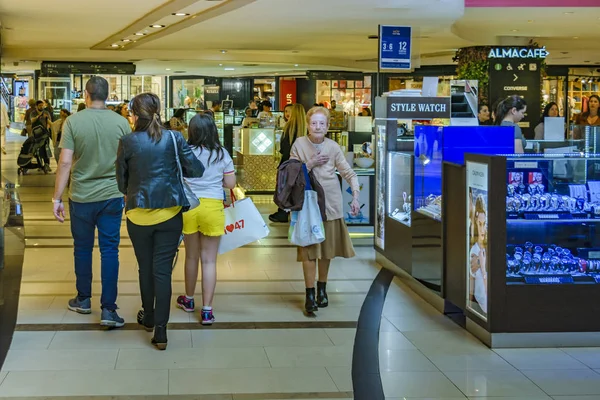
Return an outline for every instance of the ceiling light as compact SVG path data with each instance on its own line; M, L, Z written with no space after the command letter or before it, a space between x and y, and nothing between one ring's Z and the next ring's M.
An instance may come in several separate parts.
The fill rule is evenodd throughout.
M220 62L219 66L223 66L222 62L221 64Z
M221 53L225 54L226 52L227 54L227 50L221 50Z
M164 28L165 26L166 25L153 24L155 25L150 25L151 28Z
M170 71L172 69L170 68L166 68L166 71Z
M137 32L139 33L135 33L135 36L145 36L146 34L147 33Z
M131 42L131 40L129 39L123 39L120 41L125 42Z
M579 37L575 36L574 35L573 39L579 39Z
M117 44L112 44L111 47L116 48L120 46Z
M293 65L296 67L297 67L300 65L298 64Z
M574 12L564 12L564 15L570 15L574 14Z
M584 84L586 83L586 81L583 77L583 79L581 79L581 83Z
M173 16L188 16L191 14L187 13L172 13Z
M227 67L223 69L226 71L233 71L236 69L231 67Z
M513 29L510 31L514 32L518 32L518 30L517 29Z

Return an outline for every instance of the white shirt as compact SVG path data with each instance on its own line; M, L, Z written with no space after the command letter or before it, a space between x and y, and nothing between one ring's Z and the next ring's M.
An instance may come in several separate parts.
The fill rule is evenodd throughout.
M224 156L222 160L216 162L217 154L201 147L192 147L193 154L201 161L205 168L204 175L200 178L184 178L194 193L198 198L219 199L224 199L223 184L223 179L224 175L234 174L235 172L232 159L228 152L223 147Z
M473 274L470 270L470 262L469 264L469 272L474 279L474 295L475 299L484 313L487 313L487 291L486 289L482 271L486 267L483 265ZM472 247L470 251L470 256L474 255L479 257L480 250L480 246L476 242Z

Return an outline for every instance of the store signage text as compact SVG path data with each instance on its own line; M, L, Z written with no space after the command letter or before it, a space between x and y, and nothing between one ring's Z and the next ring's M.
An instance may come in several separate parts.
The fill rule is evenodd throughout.
M545 47L533 49L529 48L492 48L489 53L488 58L519 58L523 59L542 58L546 58L550 54Z
M507 91L528 91L528 86L504 86L504 90Z
M402 119L423 119L446 118L450 118L450 97L387 97L388 117Z

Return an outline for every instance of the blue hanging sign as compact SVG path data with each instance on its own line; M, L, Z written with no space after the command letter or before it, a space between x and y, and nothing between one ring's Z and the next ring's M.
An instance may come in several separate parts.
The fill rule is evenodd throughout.
M379 64L380 70L411 70L411 65L412 30L412 27L388 26L380 26L379 39Z

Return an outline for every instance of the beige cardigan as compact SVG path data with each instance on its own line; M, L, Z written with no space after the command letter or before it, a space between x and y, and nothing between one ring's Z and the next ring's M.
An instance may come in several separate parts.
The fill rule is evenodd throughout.
M340 147L335 141L325 138L321 154L329 156L329 161L325 164L312 169L316 179L324 189L326 202L326 213L328 221L343 218L342 195L340 182L336 174L336 168L342 177L348 182L353 191L360 191L357 175L348 164ZM317 152L316 148L307 136L297 138L291 150L291 158L299 160L306 164Z

